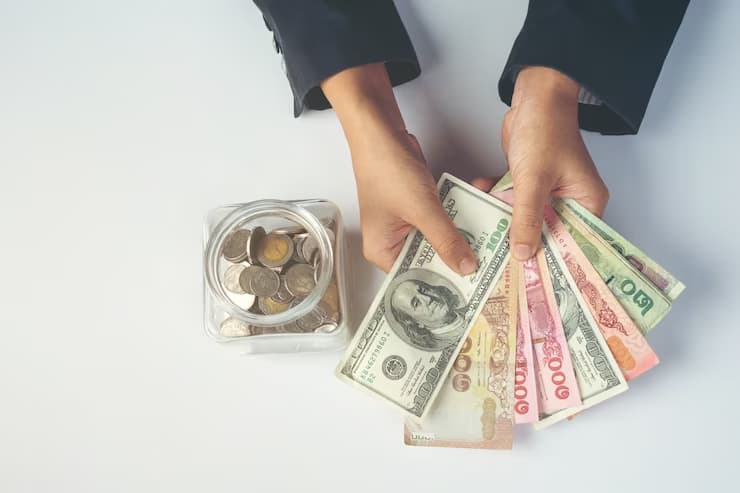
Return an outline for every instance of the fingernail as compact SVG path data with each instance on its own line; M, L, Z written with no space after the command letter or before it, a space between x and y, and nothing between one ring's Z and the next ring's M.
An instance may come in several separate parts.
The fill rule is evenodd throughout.
M464 275L468 275L474 273L477 269L477 263L473 258L467 257L461 260L459 264L459 268L460 272Z
M513 249L513 254L516 259L520 261L525 261L533 256L534 252L531 246L524 244L519 243L515 245Z

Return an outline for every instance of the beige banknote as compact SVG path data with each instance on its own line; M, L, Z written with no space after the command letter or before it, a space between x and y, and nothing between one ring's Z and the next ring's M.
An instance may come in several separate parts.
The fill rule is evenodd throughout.
M511 267L507 266L466 339L430 413L421 424L407 419L404 430L404 440L407 445L464 448L511 449L513 442L514 414L513 393L516 344L517 290Z

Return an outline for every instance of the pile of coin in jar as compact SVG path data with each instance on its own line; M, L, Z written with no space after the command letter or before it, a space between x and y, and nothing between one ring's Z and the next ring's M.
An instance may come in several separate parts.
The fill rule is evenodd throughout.
M298 226L276 229L268 233L260 225L252 229L238 229L230 233L224 241L221 254L227 265L221 277L221 281L228 296L233 303L242 308L256 314L270 315L286 311L298 305L317 287L320 252L317 239ZM320 302L306 315L285 325L273 327L257 327L235 317L229 317L221 323L220 334L225 337L241 337L275 333L330 333L339 326L341 311L335 272L332 279ZM324 225L333 247L335 243L334 221Z

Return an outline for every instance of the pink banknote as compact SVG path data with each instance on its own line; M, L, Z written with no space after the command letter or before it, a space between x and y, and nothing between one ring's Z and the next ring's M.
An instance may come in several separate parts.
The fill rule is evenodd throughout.
M582 403L579 390L557 304L548 271L540 267L545 263L541 248L537 255L523 263L523 282L526 292L526 298L537 379L540 412L548 415L565 408L576 407Z
M547 234L551 235L561 254L567 267L576 283L578 290L581 291L610 349L627 380L634 378L658 364L659 359L650 347L642 334L595 270L551 207L547 206L545 210L545 221L549 230Z
M514 416L516 424L535 422L539 420L539 413L537 391L532 350L532 344L529 323L529 317L526 300L526 289L520 279L523 279L522 267L520 263L512 261L512 266L516 266L515 284L518 290L517 323L514 386Z

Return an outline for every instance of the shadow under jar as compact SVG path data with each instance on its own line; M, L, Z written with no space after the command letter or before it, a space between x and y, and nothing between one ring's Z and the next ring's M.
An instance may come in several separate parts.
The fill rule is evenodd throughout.
M209 212L204 227L204 327L207 334L219 342L237 345L246 353L316 351L343 347L349 339L344 261L345 250L341 214L335 204L325 200L306 200L298 201L262 200L253 202L220 207Z

